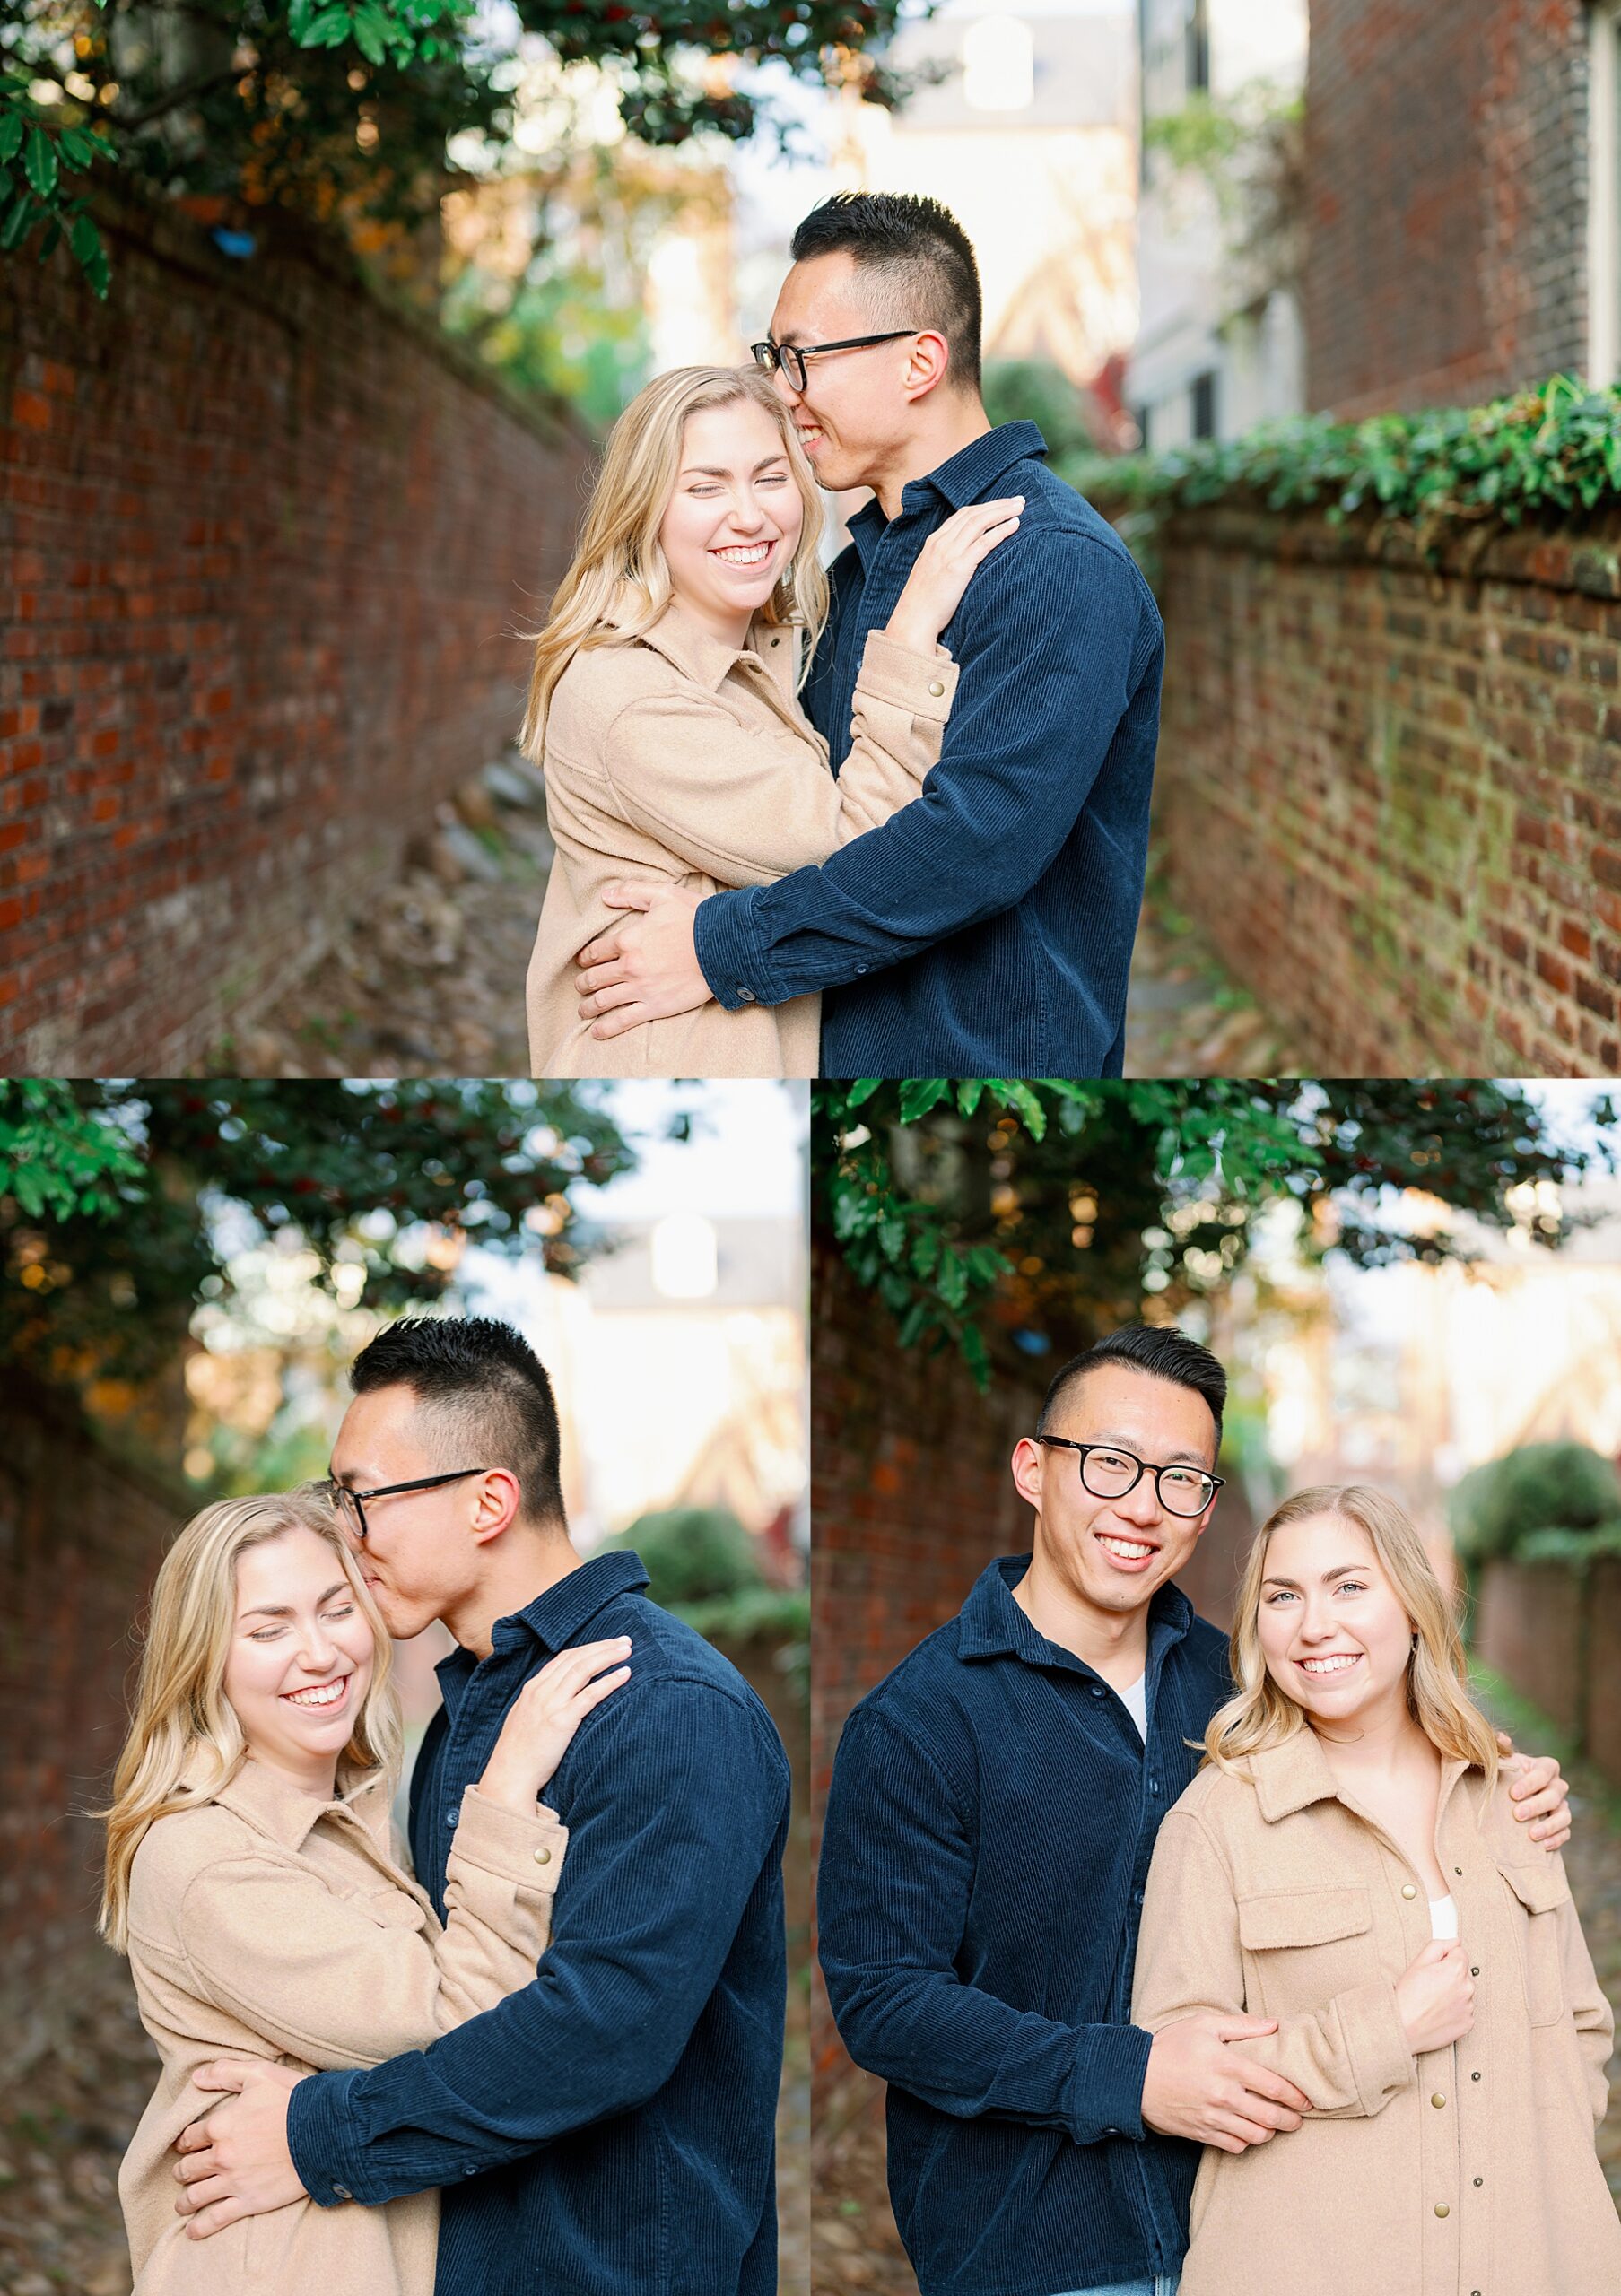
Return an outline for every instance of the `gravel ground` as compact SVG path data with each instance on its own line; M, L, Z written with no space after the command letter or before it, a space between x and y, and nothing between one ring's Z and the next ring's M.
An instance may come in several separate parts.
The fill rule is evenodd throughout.
M885 2184L882 2084L858 2073L817 2089L815 2108L812 2276L813 2296L842 2296L852 2289L878 2296L917 2296L917 2286L896 2232ZM1590 1766L1564 1754L1548 1724L1516 1700L1487 1692L1486 1703L1521 1744L1537 1752L1559 1751L1573 1787L1573 1831L1564 1861L1599 1977L1611 2003L1621 2012L1621 1797ZM1621 2057L1612 2060L1610 2109L1597 2139L1611 2191L1621 2209Z
M523 985L552 856L539 777L521 758L507 758L468 783L410 848L400 878L345 920L323 961L214 1049L202 1073L288 1076L527 1075ZM1290 1075L1303 1071L1299 1051L1231 979L1152 882L1136 944L1128 1013L1127 1074L1131 1076Z

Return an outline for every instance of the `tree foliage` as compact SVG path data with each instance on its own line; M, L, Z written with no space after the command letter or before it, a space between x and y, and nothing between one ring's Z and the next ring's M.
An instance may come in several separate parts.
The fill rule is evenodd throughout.
M65 237L97 294L108 293L108 258L85 200L85 174L97 159L175 195L292 209L327 222L339 216L407 222L429 217L461 173L446 156L447 138L467 128L500 140L510 128L515 54L503 27L545 40L563 63L594 62L613 74L624 126L645 144L680 145L703 131L736 141L762 125L762 105L720 63L776 61L811 80L893 30L899 0L858 8L830 0L735 0L631 6L606 0L517 0L510 15L479 12L473 0L0 0L0 253L51 252ZM867 93L892 100L897 85L869 67Z
M938 1079L819 1084L812 1089L815 1216L856 1279L896 1317L901 1344L957 1348L983 1383L995 1349L1060 1361L1115 1322L1176 1311L1227 1283L1248 1256L1258 1216L1280 1199L1301 1206L1303 1247L1311 1254L1337 1250L1359 1267L1465 1257L1468 1247L1453 1227L1415 1220L1396 1191L1417 1190L1493 1229L1524 1224L1539 1245L1558 1246L1570 1226L1565 1213L1508 1200L1523 1183L1572 1178L1603 1158L1558 1144L1540 1111L1520 1087L1491 1082L1401 1080L1067 1082ZM1613 1124L1614 1109L1599 1101L1599 1118Z
M151 1377L176 1351L199 1299L228 1293L231 1246L292 1231L315 1252L328 1291L339 1259L364 1268L364 1302L387 1310L432 1301L451 1280L449 1255L423 1257L408 1242L422 1222L489 1247L541 1252L548 1269L571 1273L591 1246L570 1198L579 1182L604 1183L636 1158L592 1087L407 1081L391 1084L214 1081L204 1083L0 1083L0 1361L22 1362L58 1384Z

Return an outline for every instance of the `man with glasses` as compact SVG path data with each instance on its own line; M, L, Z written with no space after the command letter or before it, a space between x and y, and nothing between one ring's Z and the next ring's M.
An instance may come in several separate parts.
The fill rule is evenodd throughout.
M867 192L835 196L804 219L792 241L793 262L755 361L773 375L820 484L832 492L868 486L875 497L850 519L850 544L831 570L831 613L801 698L837 769L850 752L853 691L867 632L886 623L924 542L955 509L1007 494L1025 497L1019 531L979 567L943 637L960 670L940 756L917 800L813 869L703 900L678 886L625 883L607 891L610 903L640 911L581 952L580 1010L600 1038L718 999L728 1010L823 991L822 1074L835 1075L1120 1074L1128 973L1142 891L1163 656L1163 627L1147 585L1113 529L1045 464L1041 432L1029 421L991 425L980 397L980 288L972 247L950 213L932 199Z
M765 1708L729 1663L690 1629L645 1599L646 1570L623 1549L582 1561L569 1542L559 1472L559 1424L547 1374L518 1332L488 1318L397 1322L375 1339L351 1368L354 1395L333 1449L332 1480L368 1584L391 1634L406 1639L442 1619L458 1645L437 1668L444 1702L429 1724L411 1782L410 1830L414 1872L444 1918L447 1862L463 1791L478 1779L522 1685L562 1648L627 1636L631 1679L583 1723L546 1792L571 1837L550 1944L531 1985L420 2051L367 2070L305 2076L257 2062L205 2068L203 2085L234 2091L181 2137L181 2209L201 2235L304 2196L337 2207L441 2187L438 2296L776 2296L774 2134L787 1992L781 1864L788 1811L787 1757Z
M1146 1880L1160 1820L1193 1777L1208 1719L1230 1694L1225 1641L1171 1581L1203 1534L1222 1481L1216 1469L1227 1382L1216 1358L1174 1328L1118 1330L1059 1371L1036 1426L1013 1453L1014 1483L1034 1510L1033 1553L992 1562L954 1621L930 1636L855 1708L842 1733L828 1801L818 1887L821 1957L836 2022L853 2059L888 2081L889 2181L894 2213L925 2296L1171 2296L1187 2245L1188 2211L1200 2144L1239 2152L1298 2128L1307 2098L1229 2044L1276 2030L1270 2020L1201 2013L1150 2035L1129 2022L1133 1967ZM1517 1812L1551 1848L1569 1833L1563 1781L1546 1758L1516 1781Z

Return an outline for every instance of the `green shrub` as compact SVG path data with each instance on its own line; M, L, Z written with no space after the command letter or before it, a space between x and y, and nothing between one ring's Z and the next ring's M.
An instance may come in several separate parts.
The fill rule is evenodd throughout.
M1582 1570L1602 1559L1621 1559L1621 1518L1587 1529L1574 1530L1563 1527L1550 1527L1530 1533L1515 1547L1514 1561L1529 1564L1551 1564Z
M1524 1543L1538 1534L1559 1534L1563 1538L1590 1537L1599 1526L1614 1526L1621 1517L1621 1490L1613 1464L1599 1453L1573 1441L1526 1445L1469 1471L1454 1488L1449 1511L1452 1536L1460 1557L1472 1570L1494 1559L1525 1555Z
M982 399L991 423L998 425L1021 420L1034 422L1041 430L1050 459L1094 455L1097 446L1081 393L1062 369L1049 361L1033 359L988 361L982 373Z
M649 1570L649 1598L663 1606L679 1610L687 1605L754 1592L764 1587L753 1541L735 1515L726 1509L684 1507L657 1511L638 1518L627 1530L606 1544L636 1550Z

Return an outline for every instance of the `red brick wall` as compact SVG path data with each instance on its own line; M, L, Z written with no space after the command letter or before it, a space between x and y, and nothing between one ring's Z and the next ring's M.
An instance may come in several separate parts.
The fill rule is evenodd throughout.
M1172 525L1163 547L1167 663L1155 802L1175 898L1320 1074L1602 1074L1621 1070L1621 518L1612 513L1580 535L1503 535L1434 570L1401 541L1376 560L1361 532L1228 509L1190 514Z
M328 907L362 892L440 797L510 742L519 710L522 653L510 638L562 572L581 505L582 445L524 412L419 324L384 307L336 251L283 230L247 263L228 261L186 216L130 205L112 213L113 285L106 306L84 291L65 258L0 265L0 1060L10 1072L168 1074L203 1057L231 1013L306 961Z
M127 1721L125 1692L137 1654L130 1630L164 1548L190 1509L184 1497L115 1460L88 1432L71 1405L14 1371L6 1373L5 1449L0 1466L0 1975L8 1985L27 1970L46 1968L58 1945L83 1937L98 1900L101 1830L82 1813L102 1805Z
M1621 1788L1621 1560L1599 1562L1593 1569L1588 1591L1587 1686L1585 1742L1588 1752L1610 1780Z
M1308 404L1353 416L1396 406L1476 401L1583 364L1586 335L1586 13L1582 0L1314 0L1306 94L1309 255L1303 279Z
M1484 1572L1476 1629L1476 1644L1484 1661L1546 1713L1563 1733L1578 1741L1582 1735L1586 1700L1582 1624L1585 1587L1576 1573L1557 1566L1494 1562Z

